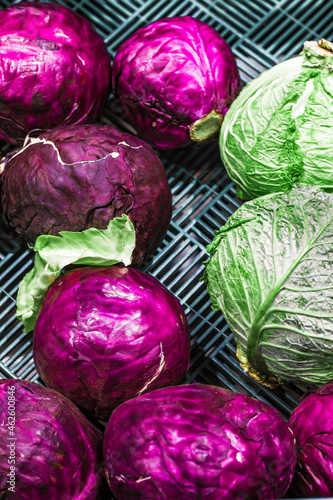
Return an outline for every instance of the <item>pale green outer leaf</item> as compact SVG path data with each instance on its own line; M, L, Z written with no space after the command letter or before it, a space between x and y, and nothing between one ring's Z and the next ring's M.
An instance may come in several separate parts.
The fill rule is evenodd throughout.
M243 199L249 199L275 192L288 192L295 184L304 185L310 184L318 186L333 193L333 67L329 64L310 62L302 57L297 57L283 62L264 72L257 78L246 85L232 104L223 121L220 134L220 144L221 158L232 181L236 184L238 195Z
M130 265L133 251L135 247L135 229L127 214L110 221L106 230L92 228L79 232L71 232L67 231L59 232L60 236L42 235L38 237L33 249L36 253L33 269L27 273L20 283L17 299L17 307L16 316L22 321L25 331L33 330L41 302L46 292L53 282L60 276L62 269L71 264L79 265L110 266L121 262L125 265Z
M236 339L238 346L252 367L260 372L274 375L281 380L292 381L306 385L319 385L333 378L333 195L312 186L296 187L288 194L281 193L271 194L243 204L217 233L208 250L212 254L206 265L204 277L215 309L221 309Z

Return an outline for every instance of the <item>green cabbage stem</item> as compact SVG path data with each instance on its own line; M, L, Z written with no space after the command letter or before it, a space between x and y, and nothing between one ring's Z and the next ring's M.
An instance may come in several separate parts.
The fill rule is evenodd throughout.
M222 115L213 110L203 118L196 121L190 126L190 136L193 141L197 142L201 142L206 140L214 136L219 130L223 119Z
M317 43L319 47L329 51L332 52L333 52L333 43L328 41L324 39L322 39L317 42Z

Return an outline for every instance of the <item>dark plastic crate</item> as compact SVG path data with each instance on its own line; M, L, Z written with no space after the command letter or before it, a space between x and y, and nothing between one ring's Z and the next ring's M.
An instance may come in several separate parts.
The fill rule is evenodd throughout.
M185 309L191 331L192 341L191 364L185 383L198 382L218 385L256 397L275 407L287 419L305 391L300 387L289 384L270 390L260 385L243 372L236 358L234 337L221 313L212 310L205 284L200 280L203 270L203 261L207 260L206 246L213 239L214 233L239 206L240 202L220 160L218 145L215 143L201 149L194 147L167 153L157 152L165 166L173 197L173 217L164 242L143 269L156 277L176 295ZM305 39L333 38L332 25L332 3L325 0L253 0L223 2L219 0L132 0L82 1L68 0L56 2L67 6L89 19L106 42L110 54L114 56L119 45L137 29L162 17L190 15L211 24L230 45L236 58L241 77L244 84L275 64L299 53ZM3 235L0 240L0 378L23 378L41 383L34 366L32 355L32 333L22 333L22 326L15 316L17 290L20 281L33 264L33 254L28 248ZM114 125L128 132L134 132L121 115L112 97L105 110L101 123ZM0 10L17 2L0 0ZM6 145L1 151L1 157L10 149Z

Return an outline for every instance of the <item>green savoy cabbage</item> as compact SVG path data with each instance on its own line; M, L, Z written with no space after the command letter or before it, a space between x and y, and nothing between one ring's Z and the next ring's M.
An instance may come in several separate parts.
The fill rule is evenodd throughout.
M324 40L317 42L305 42L301 56L287 60L262 73L259 77L247 84L232 104L223 121L220 136L220 145L221 157L229 176L236 186L238 196L242 199L247 200L275 192L288 192L296 183L302 185L316 185L329 192L333 192L333 44Z
M216 234L208 249L210 257L205 266L204 278L215 310L221 309L235 337L238 347L238 357L245 368L260 381L268 383L290 381L306 386L318 386L333 379L333 195L313 186L296 186L288 193L273 193L245 203L229 218L227 222Z

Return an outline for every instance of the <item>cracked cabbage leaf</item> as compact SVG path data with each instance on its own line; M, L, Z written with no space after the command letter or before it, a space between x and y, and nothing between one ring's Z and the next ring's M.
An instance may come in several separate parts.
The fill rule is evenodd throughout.
M305 42L302 55L283 62L264 72L257 78L247 84L232 104L223 121L220 137L220 145L221 157L230 178L236 184L238 197L247 200L275 192L288 192L295 184L304 185L317 185L329 192L333 192L333 52L323 41L317 42Z
M221 309L235 337L238 347L238 356L245 368L262 382L269 384L273 381L291 381L307 386L318 386L333 378L333 195L313 186L296 186L289 194L281 193L270 194L245 203L229 218L227 222L216 234L214 239L207 249L211 255L206 264L204 276L214 309Z

